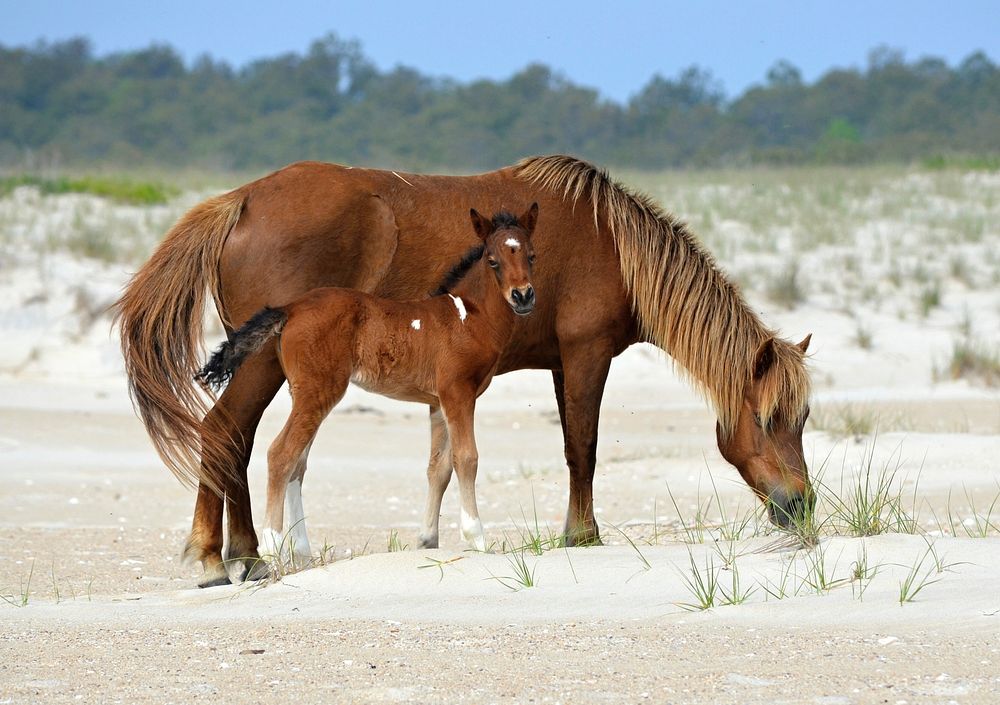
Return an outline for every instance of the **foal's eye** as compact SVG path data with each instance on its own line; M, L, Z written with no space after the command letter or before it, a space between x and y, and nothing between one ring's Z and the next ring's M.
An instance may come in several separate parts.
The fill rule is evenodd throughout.
M529 255L528 260L529 264L534 264L534 263L536 259L536 255L533 253Z
M490 257L487 261L489 266L494 269L498 269L499 265L498 261Z

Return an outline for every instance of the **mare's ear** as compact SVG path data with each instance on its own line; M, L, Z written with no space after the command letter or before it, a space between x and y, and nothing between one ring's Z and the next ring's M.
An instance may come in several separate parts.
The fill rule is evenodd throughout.
M494 226L492 220L484 217L474 209L470 209L470 214L474 230L481 239L485 240L494 230Z
M753 380L758 381L763 378L776 361L776 354L774 348L774 338L770 337L761 343L755 355L753 369Z
M518 220L519 223L529 235L533 232L537 221L538 211L539 210L537 202L534 202L529 208Z
M812 334L810 333L799 343L797 345L803 355L806 353L811 339Z

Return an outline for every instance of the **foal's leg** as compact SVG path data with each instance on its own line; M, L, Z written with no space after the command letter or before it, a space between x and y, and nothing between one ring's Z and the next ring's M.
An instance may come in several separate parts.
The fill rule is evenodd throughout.
M452 390L448 393L441 395L442 408L447 424L452 446L452 460L460 487L461 501L461 536L474 549L484 552L486 547L484 533L477 506L475 484L478 467L478 453L474 436L474 422L475 392L471 389L466 390Z
M283 383L284 376L274 354L273 347L269 346L248 360L239 370L202 423L209 433L221 428L232 441L232 471L239 479L226 488L226 499L228 503L229 541L226 559L246 558L248 563L257 558L257 539L253 526L246 472L256 428L263 412ZM198 583L200 587L228 584L229 580L222 553L223 543L222 525L224 499L202 483L198 492L191 530L183 555L202 562L204 573Z
M419 537L419 547L424 548L437 548L439 544L439 522L442 499L451 477L452 471L451 446L447 425L440 407L430 406L431 432L431 449L427 472L428 484L428 496L423 527Z
M312 444L311 440L300 456L293 471L285 493L284 504L284 523L286 534L289 538L293 560L305 563L311 558L311 551L306 529L304 509L302 501L302 486L307 463L307 458Z
M290 483L297 479L298 486L292 491L301 492L301 480L305 470L305 458L323 420L344 395L348 385L350 374L349 366L328 377L330 371L302 371L306 383L292 385L293 406L288 420L268 451L268 476L266 509L260 549L261 553L271 555L281 560L292 551L282 532L284 525L284 507L288 504L301 506L301 494L296 502L287 498ZM294 531L287 537L294 543Z
M613 354L613 346L610 342L591 340L561 347L562 375L554 374L557 399L564 430L564 450L569 472L569 504L564 532L568 546L600 543L599 530L594 516L593 495L593 480L595 471L599 416L602 397Z

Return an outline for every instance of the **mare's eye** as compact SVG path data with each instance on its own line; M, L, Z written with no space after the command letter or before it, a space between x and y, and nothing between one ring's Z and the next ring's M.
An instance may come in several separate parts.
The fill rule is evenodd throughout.
M758 413L754 413L753 418L754 418L754 422L757 427L762 427L762 423L760 414Z
M494 269L498 269L499 267L499 263L492 257L487 260L489 266Z

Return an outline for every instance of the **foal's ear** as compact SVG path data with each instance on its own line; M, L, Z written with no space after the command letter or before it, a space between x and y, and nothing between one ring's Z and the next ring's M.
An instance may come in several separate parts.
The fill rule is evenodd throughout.
M537 202L534 202L529 208L518 220L519 223L529 235L533 232L537 221L538 211L539 210Z
M774 348L774 337L769 337L760 345L755 355L753 369L753 380L758 381L763 378L776 361L776 356Z
M811 339L812 334L810 332L799 344L798 342L797 346L804 355L806 353Z
M478 236L485 240L495 229L492 220L484 217L474 209L470 209L470 215L474 229Z

